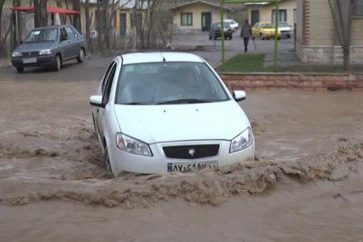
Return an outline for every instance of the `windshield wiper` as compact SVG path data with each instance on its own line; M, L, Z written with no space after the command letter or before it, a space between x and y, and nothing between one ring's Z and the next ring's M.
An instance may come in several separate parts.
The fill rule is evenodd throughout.
M181 104L190 103L188 104L195 103L206 103L211 102L210 100L196 99L177 99L175 100L171 100L157 103L157 105L168 104Z
M145 103L135 102L131 102L129 103L120 103L123 105L149 105L151 104Z

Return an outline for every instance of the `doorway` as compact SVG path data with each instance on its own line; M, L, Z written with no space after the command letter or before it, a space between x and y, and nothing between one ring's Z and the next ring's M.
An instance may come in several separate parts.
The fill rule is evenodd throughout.
M210 30L211 22L211 13L209 12L203 12L202 15L202 19L201 23L202 25L201 27L202 31L208 31Z

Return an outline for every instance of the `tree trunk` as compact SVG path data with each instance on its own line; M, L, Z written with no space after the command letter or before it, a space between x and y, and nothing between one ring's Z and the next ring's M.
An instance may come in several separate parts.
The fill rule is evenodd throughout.
M2 18L3 6L5 2L5 0L0 0L0 57L4 57L6 54L5 45L5 41L7 41L3 39L3 34L2 23L3 25Z
M73 24L76 29L81 33L82 33L81 19L80 14L76 14L74 15L73 16ZM74 1L73 2L73 10L75 10L79 12L80 13L81 9L80 4L80 0L76 0Z
M48 19L47 4L47 0L33 0L34 2L34 7L35 11L34 22L35 27L40 27L47 26L48 24Z
M343 58L343 65L344 71L349 71L350 67L350 49L351 45L352 23L352 19L354 3L354 0L328 0L328 1L332 16L336 38L338 42L342 48Z
M89 49L90 47L89 48L90 43L90 28L91 22L89 10L89 0L85 0L85 19L86 35L87 45Z
M61 25L67 24L66 23L66 19L64 15L62 14L59 15ZM62 8L63 8L62 3L62 1L60 0L56 0L56 3L57 7Z

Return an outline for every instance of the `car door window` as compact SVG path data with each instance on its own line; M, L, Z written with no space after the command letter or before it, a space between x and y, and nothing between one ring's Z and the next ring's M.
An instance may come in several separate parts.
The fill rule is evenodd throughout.
M113 66L115 63L116 62L112 62L109 66L106 72L103 77L101 89L102 95L104 95L105 90L107 81Z
M75 38L75 34L74 34L72 29L69 27L65 27L65 29L67 33L69 39L71 39L71 40Z
M63 40L67 40L68 38L67 32L66 32L65 28L61 28L60 30L61 42Z
M112 85L114 78L114 77L116 70L117 64L115 63L112 64L109 73L106 78L104 82L103 93L102 103L106 105L108 103L110 95Z

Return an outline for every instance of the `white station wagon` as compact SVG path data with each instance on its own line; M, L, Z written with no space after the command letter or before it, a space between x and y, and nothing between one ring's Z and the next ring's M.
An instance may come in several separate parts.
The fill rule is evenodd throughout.
M207 167L212 168L231 164L245 160L253 160L255 150L254 137L250 123L245 113L237 102L246 99L245 91L234 91L232 95L212 67L203 59L195 55L187 53L165 52L155 52L153 53L136 53L124 54L115 58L109 66L97 90L96 94L90 97L90 102L93 107L92 113L95 129L104 153L104 158L106 169L116 176L122 171L145 173L183 172Z

